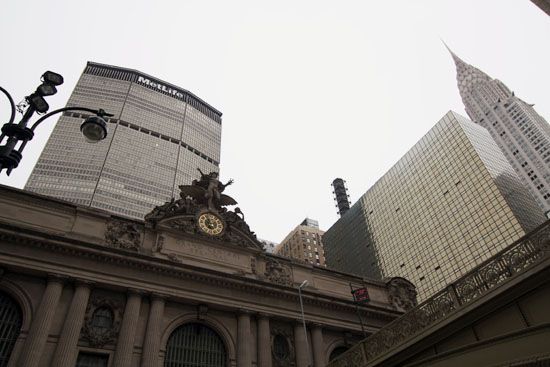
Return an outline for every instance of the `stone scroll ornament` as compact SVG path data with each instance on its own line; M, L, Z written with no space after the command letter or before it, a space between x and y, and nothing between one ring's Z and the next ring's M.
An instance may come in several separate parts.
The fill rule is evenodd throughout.
M288 286L292 286L292 279L291 268L286 265L281 263L275 259L267 258L266 261L266 269L264 275L266 280L280 285Z
M402 310L407 311L413 308L417 305L417 294L415 286L409 281L403 278L397 277L390 279L387 283L390 303L395 307Z
M224 184L220 180L217 172L204 173L198 169L201 176L200 180L193 180L192 185L180 185L180 199L174 198L155 208L145 216L145 221L154 227L162 227L172 229L189 235L206 237L211 239L233 244L242 247L263 250L263 246L257 239L255 233L251 231L244 218L244 213L237 207L233 211L225 207L238 204L233 198L222 193L226 187L232 184L233 179Z
M108 246L125 250L134 251L139 252L141 245L141 232L137 224L120 220L112 219L107 224L105 235L105 241Z

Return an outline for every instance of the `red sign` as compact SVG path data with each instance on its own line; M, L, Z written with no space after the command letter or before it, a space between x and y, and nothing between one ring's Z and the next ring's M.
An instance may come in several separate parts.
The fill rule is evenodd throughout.
M359 289L354 289L352 292L355 302L362 303L368 302L370 300L369 297L368 292L366 288L357 288Z

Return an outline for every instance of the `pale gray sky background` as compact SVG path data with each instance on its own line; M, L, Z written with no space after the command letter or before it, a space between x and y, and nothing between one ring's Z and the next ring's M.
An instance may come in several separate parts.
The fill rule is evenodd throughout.
M236 183L227 192L238 200L252 229L262 238L278 242L306 216L319 220L322 229L328 229L337 218L330 183L336 176L347 180L353 203L450 109L465 114L457 89L453 61L440 40L444 39L457 55L506 84L549 121L550 117L550 18L528 0L394 1L132 1L84 1L4 0L0 17L2 56L0 63L0 85L8 89L17 102L35 89L44 70L58 71L66 78L57 95L47 100L52 108L63 107L88 60L137 69L191 91L223 112L221 175L223 180L234 178ZM39 129L36 138L26 147L22 164L9 178L2 172L0 183L22 188L57 119L51 119ZM8 104L2 95L0 114L3 124L9 116Z

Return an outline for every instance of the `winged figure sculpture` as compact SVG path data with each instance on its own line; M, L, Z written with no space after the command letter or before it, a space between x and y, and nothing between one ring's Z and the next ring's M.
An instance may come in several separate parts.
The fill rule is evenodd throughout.
M233 180L231 179L225 184L219 181L219 177L217 172L211 172L207 174L203 173L198 167L201 176L200 180L193 180L192 185L179 185L181 199L184 199L190 197L198 203L205 204L209 210L215 211L224 206L232 205L236 205L237 203L234 199L229 196L222 193L226 187L232 184Z

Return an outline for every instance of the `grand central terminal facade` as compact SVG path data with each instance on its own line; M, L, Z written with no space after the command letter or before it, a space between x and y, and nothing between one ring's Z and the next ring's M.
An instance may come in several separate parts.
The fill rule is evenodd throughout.
M181 188L180 197L156 208L141 222L94 209L0 185L0 366L89 366L120 367L195 366L284 367L326 366L330 359L398 317L416 304L414 286L402 277L376 281L337 272L266 253L246 223L240 209L229 210L225 207L237 202L208 186L208 177ZM366 289L369 299L367 303L355 305L349 287ZM300 307L300 295L303 301L303 319ZM308 285L297 290L307 280Z

